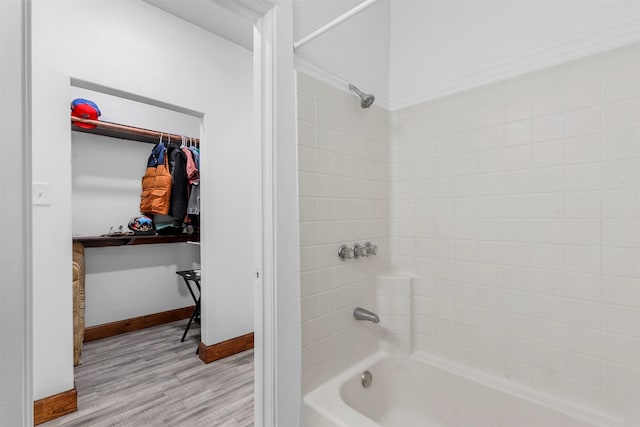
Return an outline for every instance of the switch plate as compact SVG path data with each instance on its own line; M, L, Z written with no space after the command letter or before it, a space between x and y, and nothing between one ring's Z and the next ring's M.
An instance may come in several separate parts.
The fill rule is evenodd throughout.
M32 194L33 200L33 204L35 205L50 206L52 202L52 191L50 183L33 183Z

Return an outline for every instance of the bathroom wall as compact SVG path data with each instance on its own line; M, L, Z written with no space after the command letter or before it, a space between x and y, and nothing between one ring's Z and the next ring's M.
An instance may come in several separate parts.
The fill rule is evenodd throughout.
M634 0L604 1L542 1L520 0L516 2L488 0L459 0L455 1L392 1L390 11L390 42L389 83L390 109L395 110L464 90L519 75L632 43L640 40L640 4Z
M353 82L364 91L375 93L378 100L376 105L388 108L389 98L389 74L391 1L382 0L367 8L350 19L295 50L296 67L308 74L327 77L332 80L338 79ZM361 0L324 1L320 0L293 0L293 33L294 41L298 41L362 3Z
M392 228L391 260L394 270L418 273L413 289L413 350L430 352L613 415L622 415L640 394L640 187L640 47L636 44L392 112L391 222Z
M389 239L388 216L388 112L374 105L369 109L361 109L357 97L340 88L333 87L299 72L297 78L299 197L301 278L302 354L302 381L303 393L375 350L374 325L368 322L356 322L353 317L354 307L374 308L374 277L388 270ZM341 244L363 243L367 241L377 244L379 249L378 256L342 262L338 257L338 249Z

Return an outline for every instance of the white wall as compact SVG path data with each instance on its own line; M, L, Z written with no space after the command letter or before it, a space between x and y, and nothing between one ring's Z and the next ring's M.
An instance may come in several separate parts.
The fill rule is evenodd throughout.
M638 268L640 241L639 175L640 165L640 46L635 45L403 109L393 113L392 254L394 269L418 273L413 293L413 349L431 352L504 378L616 416L625 416L626 410L636 408L640 390L640 274Z
M69 123L69 94L71 78L94 83L148 100L157 100L158 104L179 111L203 115L202 151L203 211L209 213L202 218L203 294L202 342L211 344L252 330L252 291L254 272L253 255L247 256L246 247L253 247L253 218L251 214L255 186L252 178L255 168L250 143L251 97L251 53L142 2L113 2L96 0L88 2L69 1L55 2L37 1L33 3L33 181L52 183L52 206L34 206L34 398L38 399L73 388L70 264L71 254L71 133ZM91 34L86 38L79 38L77 34ZM229 242L243 242L242 247Z
M298 71L297 78L298 127L298 146L301 289L302 351L302 389L304 393L375 350L374 328L371 323L355 321L353 311L358 305L374 311L374 282L376 276L388 270L388 181L389 177L388 144L388 112L380 107L360 108L359 101L342 89L335 88ZM338 248L343 244L365 243L367 241L377 244L379 249L378 256L344 262L338 258Z
M182 279L174 272L200 267L198 246L183 243L141 246L102 248L85 248L86 285L85 310L85 326L88 327L194 305L193 300Z
M549 66L618 46L640 39L640 6L636 0L610 1L546 1L524 0L507 2L466 0L456 1L415 1L399 0L391 2L391 33L389 95L391 99L391 109L397 109L455 92Z
M86 278L85 323L87 327L192 305L193 301L183 281L174 271L200 267L199 247L183 243L175 244L110 248L85 248ZM141 181L152 144L117 139L72 131L72 231L74 236L83 235L95 236L107 233L110 227L122 225L126 228L129 219L139 213ZM72 86L69 99L82 98L89 99L97 103L102 113L100 120L126 124L149 129L156 129L181 135L199 137L200 119L194 116L98 92Z
M364 91L374 93L378 99L378 105L387 106L389 101L389 67L390 25L389 0L382 0L345 22L295 51L296 59L307 63L297 63L297 68L332 81L336 81L346 88L346 81L354 84ZM294 22L294 42L299 40L361 3L359 0L326 1L322 0L293 0Z

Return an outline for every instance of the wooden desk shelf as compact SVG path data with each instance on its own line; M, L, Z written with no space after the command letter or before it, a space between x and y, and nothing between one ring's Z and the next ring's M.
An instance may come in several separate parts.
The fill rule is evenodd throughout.
M151 244L176 243L199 242L201 237L197 234L188 235L149 235L145 236L141 235L113 236L79 236L73 237L73 242L82 243L85 248L109 247L116 246L127 246Z

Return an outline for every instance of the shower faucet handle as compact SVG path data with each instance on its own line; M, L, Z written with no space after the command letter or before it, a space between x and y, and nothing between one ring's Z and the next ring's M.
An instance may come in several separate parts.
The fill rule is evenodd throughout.
M377 255L377 253L378 247L370 242L366 242L363 246L366 252L367 256L373 256Z
M352 249L354 254L354 258L358 259L364 256L368 256L365 248L359 244L357 243L353 245Z
M345 246L344 244L340 246L338 253L339 258L344 261L347 260L354 258L354 251L346 245Z

